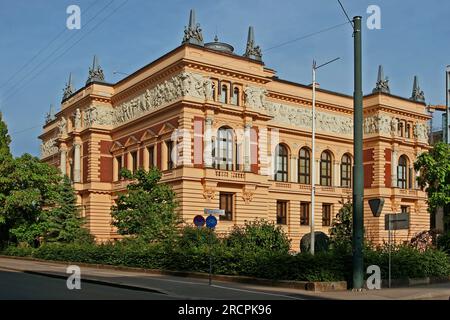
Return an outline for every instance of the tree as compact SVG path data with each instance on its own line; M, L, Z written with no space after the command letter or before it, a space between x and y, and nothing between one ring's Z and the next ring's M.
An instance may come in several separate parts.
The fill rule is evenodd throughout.
M9 158L13 157L11 155L9 146L11 142L11 139L8 133L7 124L3 121L3 117L1 111L0 113L0 164L6 159L4 158Z
M44 240L50 242L63 242L67 243L74 242L92 242L93 239L88 230L83 227L84 221L80 214L76 201L76 195L68 177L64 176L63 181L60 183L58 193L57 191L56 205L52 208L43 211L42 227Z
M7 177L12 170L12 157L9 146L11 141L8 131L6 123L2 120L2 114L0 111L0 243L8 239L8 229L6 225L6 218L4 213L1 209L5 201L5 191L9 182Z
M352 241L353 223L352 219L353 209L352 203L349 199L345 204L343 200L340 202L342 206L336 215L336 217L333 222L332 226L330 230L330 242L333 247L336 248L350 249L352 245Z
M438 207L448 207L450 204L450 146L443 142L438 142L430 151L421 153L414 164L415 171L421 171L417 181L422 190L425 190L428 195L429 212L434 213ZM450 218L448 214L448 209L445 219L448 221Z
M37 158L27 154L12 160L12 170L9 170L3 178L1 186L1 192L0 215L4 217L3 229L7 235L7 240L37 246L43 241L56 241L63 242L86 241L90 240L89 233L82 227L83 221L79 216L74 191L67 177L62 177L57 168L42 162Z
M112 208L113 226L117 227L118 233L122 235L130 235L147 242L151 242L172 239L177 233L177 228L181 222L175 210L177 206L175 199L175 194L170 186L166 184L160 183L161 173L157 168L153 168L148 172L140 169L134 174L127 170L122 170L121 175L125 178L135 180L127 186L127 193L119 195L115 205Z
M8 172L4 178L6 182L2 184L2 202L0 205L0 211L10 235L9 240L21 242L26 242L30 244L37 244L45 229L45 219L42 215L43 208L52 207L56 204L61 177L57 169L47 164L40 162L39 159L28 154L27 154L13 160L12 170Z

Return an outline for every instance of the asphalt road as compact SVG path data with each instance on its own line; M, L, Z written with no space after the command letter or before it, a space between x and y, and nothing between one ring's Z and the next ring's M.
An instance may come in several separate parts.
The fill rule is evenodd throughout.
M398 299L407 300L426 299L449 300L450 292L450 282L411 287L376 290L366 290L362 292L343 291L321 292L313 292L296 289L239 283L214 280L212 287L208 283L208 279L187 277L179 277L143 272L139 270L123 270L85 265L80 268L81 276L81 290L68 290L66 283L68 275L66 268L68 264L0 257L0 300L10 299L44 299L51 300L58 299L113 300L117 299L130 300L171 300L175 299L190 300L307 300L313 299L386 300Z
M66 274L66 266L52 263L0 258L0 299L84 299L91 300L130 299L134 300L143 299L149 299L216 300L291 300L320 299L320 297L313 297L303 294L297 290L282 288L264 287L233 283L214 281L212 286L208 285L208 279L184 278L137 272L102 269L98 269L94 267L81 267L81 290L69 290L66 285L68 274Z
M80 290L69 290L66 285L66 281L62 279L26 273L0 269L0 300L6 300L27 299L38 300L96 300L160 300L175 299L165 294L125 289L92 283L82 282Z

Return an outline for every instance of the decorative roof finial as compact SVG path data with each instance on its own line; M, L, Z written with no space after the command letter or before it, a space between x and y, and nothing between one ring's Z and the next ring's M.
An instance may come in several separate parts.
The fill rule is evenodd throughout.
M72 75L70 72L69 77L69 79L63 91L63 97L62 101L63 101L69 98L74 92L75 91L72 80Z
M259 61L262 61L262 55L261 50L259 46L255 46L254 35L254 31L252 26L249 27L246 49L244 56L251 59Z
M382 65L379 65L378 72L378 76L376 84L376 86L373 90L372 92L375 93L379 92L380 93L390 93L389 82L388 78L387 77L385 78L384 76L383 69Z
M46 124L52 121L55 117L55 113L53 104L51 104L50 107L49 111L46 115L45 124Z
M88 79L86 83L87 84L94 82L104 82L105 79L103 71L98 62L98 59L96 55L94 55L92 68L89 68L89 74Z
M424 92L420 90L420 88L418 78L417 76L414 76L414 80L412 92L412 95L410 99L416 101L421 102L425 102L425 99Z
M184 33L184 37L182 43L183 44L188 43L202 46L204 45L202 33L202 29L200 28L200 24L196 23L195 16L195 12L192 8L190 11L189 26L185 28Z

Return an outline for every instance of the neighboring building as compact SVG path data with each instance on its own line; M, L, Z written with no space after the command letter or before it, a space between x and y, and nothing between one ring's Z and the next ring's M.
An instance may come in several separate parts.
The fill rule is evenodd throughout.
M217 228L219 232L226 232L234 225L258 218L264 218L282 225L293 241L293 248L298 250L301 237L310 230L311 161L317 161L315 222L316 230L327 232L339 208L341 200L351 197L353 136L353 100L351 96L317 88L317 120L316 153L311 155L311 86L281 80L262 61L261 49L255 44L253 29L249 30L246 52L243 56L235 54L232 46L217 41L204 44L200 28L192 12L182 45L115 84L105 83L102 70L95 59L85 86L75 92L71 78L66 87L60 111L55 115L49 112L42 136L42 160L57 166L72 179L89 228L99 241L118 237L111 225L110 209L118 192L125 190L128 181L119 180L118 173L123 167L133 170L155 166L163 171L162 181L171 185L176 193L181 217L188 223L205 208L222 208L227 214L222 217ZM365 225L367 238L377 242L388 239L384 227L384 214L403 211L411 214L410 229L395 232L396 240L407 240L420 231L430 229L425 193L417 188L413 163L418 155L429 148L427 123L429 119L423 95L415 78L412 98L393 96L380 68L376 89L364 98L364 147ZM382 196L385 200L382 216L373 217L366 200Z
M444 233L450 231L450 221L446 221L445 217L450 215L450 205L444 207L439 207L434 213L430 215L430 228L435 230L439 233ZM433 106L429 109L433 112L440 111L441 113L437 115L442 117L442 129L431 132L431 138L430 144L433 145L440 142L444 142L445 138L445 132L444 128L446 128L446 115L445 110L446 112L446 106L441 106Z

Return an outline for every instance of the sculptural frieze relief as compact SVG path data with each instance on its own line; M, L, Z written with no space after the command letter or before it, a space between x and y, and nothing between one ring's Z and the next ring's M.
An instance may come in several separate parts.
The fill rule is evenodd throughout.
M421 141L425 141L424 142L428 141L429 135L429 126L425 123L415 123L413 129L413 131L414 137Z
M301 128L310 129L312 125L312 110L299 106L291 106L283 104L266 101L267 92L264 88L248 87L244 90L245 96L245 102L246 106L259 112L272 116L274 122ZM318 131L351 135L353 131L353 123L352 118L325 112L317 112L316 117L316 127Z
M52 138L41 144L40 150L41 158L43 159L55 154L58 152L58 148L56 144L56 138Z
M142 94L129 101L122 103L113 109L106 107L93 106L87 109L84 114L84 126L89 127L93 125L110 125L117 126L127 122L145 114L156 110L161 107L182 97L187 96L202 99L211 100L213 96L212 81L209 79L199 74L188 72L183 72L170 79L156 85L154 88L148 89Z

